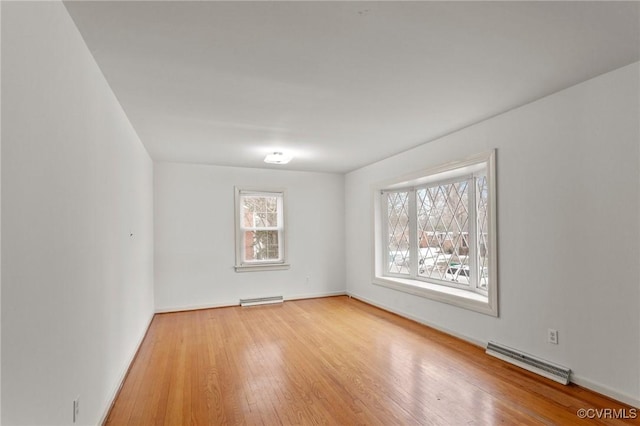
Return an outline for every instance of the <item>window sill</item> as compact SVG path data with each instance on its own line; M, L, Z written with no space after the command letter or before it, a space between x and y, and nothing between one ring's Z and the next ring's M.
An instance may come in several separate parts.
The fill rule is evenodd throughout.
M265 264L241 265L235 265L235 272L253 272L275 270L286 270L290 268L290 264L284 263L270 264Z
M444 303L481 313L497 317L497 308L490 303L490 299L486 296L461 289L415 280L392 277L386 277L376 276L372 279L374 284Z

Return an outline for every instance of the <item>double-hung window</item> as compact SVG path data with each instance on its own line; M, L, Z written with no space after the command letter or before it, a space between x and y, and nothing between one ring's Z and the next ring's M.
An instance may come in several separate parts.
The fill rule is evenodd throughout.
M285 191L275 191L251 190L236 188L236 271L275 269L285 269L289 266L286 262L285 227Z
M383 185L375 190L376 234L374 283L375 283L497 316L497 301L495 217L495 154L492 152L399 179L394 182Z

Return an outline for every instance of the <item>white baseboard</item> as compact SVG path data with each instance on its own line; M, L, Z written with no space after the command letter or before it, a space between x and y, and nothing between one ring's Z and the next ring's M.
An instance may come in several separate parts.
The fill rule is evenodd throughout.
M453 331L439 325L431 323L422 319L379 303L358 295L352 292L347 292L347 295L356 299L403 317L417 322L478 346L486 348L488 342L483 342L465 335ZM598 393L615 400L632 406L640 409L640 399L624 393L615 390L585 378L572 374L570 378L571 382L579 386Z
M115 389L112 391L105 409L98 425L104 425L111 409L119 392L123 385L130 368L147 334L152 321L154 317L154 314L151 315L142 334L137 343L134 350L125 364L124 368L121 373Z
M334 291L336 292L331 292L317 293L300 295L288 296L285 297L285 300L295 300L308 299L328 297L338 296L342 296L348 294L344 291Z
M570 379L572 383L603 395L636 408L640 408L640 398L629 395L610 388L604 385L597 383L585 378L578 376L572 374Z
M482 348L486 348L488 342L483 342L465 335L456 332L440 325L429 322L423 319L392 308L383 304L378 303L366 298L352 292L347 292L347 295L363 302L408 319L455 337Z
M197 310L217 308L227 307L234 306L239 306L239 298L237 301L233 301L216 303L209 304L187 305L183 305L168 307L156 308L155 311L156 314L164 313L168 313Z
M168 307L156 308L155 313L167 313L187 311L206 309L218 308L235 306L239 306L239 299L236 301L222 302L209 304L187 305ZM335 296L346 295L345 291L337 291L333 292L328 292L307 294L288 296L284 296L284 301L318 298Z

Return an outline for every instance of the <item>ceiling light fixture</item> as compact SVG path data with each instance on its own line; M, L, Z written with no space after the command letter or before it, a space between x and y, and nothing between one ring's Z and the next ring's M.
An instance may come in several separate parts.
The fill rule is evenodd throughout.
M291 161L292 157L291 155L283 153L284 152L274 152L267 155L264 160L265 163L276 164L286 164Z

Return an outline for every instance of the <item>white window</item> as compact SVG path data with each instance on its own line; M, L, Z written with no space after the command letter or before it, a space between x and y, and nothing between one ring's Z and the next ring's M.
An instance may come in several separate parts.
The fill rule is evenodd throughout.
M450 164L384 184L375 190L376 232L374 283L497 316L495 189L495 153L490 153L476 156L470 159Z
M285 269L289 267L286 261L285 218L285 191L275 191L251 190L236 188L235 192L236 208L236 271L251 271L271 269Z

